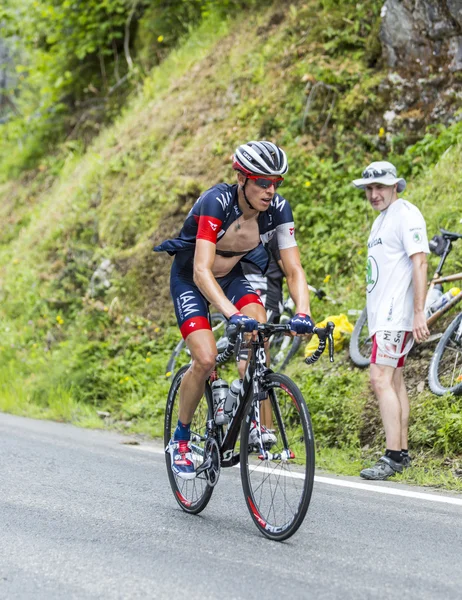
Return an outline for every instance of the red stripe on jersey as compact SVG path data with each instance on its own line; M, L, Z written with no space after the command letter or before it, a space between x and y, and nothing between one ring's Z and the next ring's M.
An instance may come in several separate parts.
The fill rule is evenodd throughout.
M201 330L212 330L208 319L199 315L198 317L193 317L187 320L181 325L180 330L182 335L185 340L189 334L194 331Z
M263 306L263 304L259 296L255 293L251 293L245 295L238 300L235 304L236 308L239 310L243 307L249 304L253 303L257 303Z
M211 242L216 244L218 232L221 230L222 221L214 217L207 216L201 215L199 219L197 235L197 239L204 239Z

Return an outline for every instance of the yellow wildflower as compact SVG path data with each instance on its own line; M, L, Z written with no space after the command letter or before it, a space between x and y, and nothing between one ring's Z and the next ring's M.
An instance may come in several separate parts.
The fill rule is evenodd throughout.
M306 182L305 180L305 187L310 187L311 185L311 181L307 180Z
M163 35L159 35L157 39L158 42L161 43L162 43L164 39Z
M324 279L323 282L327 284L327 282L328 284L331 278L331 275L329 274L327 274Z
M379 135L379 138L383 138L385 135L385 129L382 127L380 127L378 135Z

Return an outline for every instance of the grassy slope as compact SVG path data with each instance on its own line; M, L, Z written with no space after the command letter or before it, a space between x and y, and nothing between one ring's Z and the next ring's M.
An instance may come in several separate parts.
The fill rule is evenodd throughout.
M114 126L103 133L83 157L76 146L63 163L46 160L36 176L3 185L0 217L6 225L0 235L2 343L0 369L0 409L67 420L94 427L101 424L94 409L108 409L116 423L129 423L132 430L160 435L163 402L168 388L163 369L177 337L168 290L169 259L152 254L152 244L176 232L200 191L231 175L229 158L233 148L244 139L272 137L287 149L292 167L284 192L295 208L304 265L311 281L318 286L328 274L331 281L323 286L340 304L313 303L316 318L361 306L363 295L364 240L372 219L361 198L348 184L367 159L380 156L377 133L383 102L377 88L385 73L367 68L364 49L344 23L350 9L322 10L314 0L275 15L275 10L249 15L232 24L213 21L213 17L147 79L143 88ZM345 355L339 355L334 370L322 365L309 371L295 363L291 370L310 402L323 464L357 472L361 444L374 440L370 425L374 421L366 375L350 368ZM436 166L411 183L407 197L423 209L432 234L438 224L455 227L461 167L459 147L451 149ZM413 438L423 449L436 444L439 451L460 451L461 422L451 419L452 431L440 431L457 405L437 401L425 392L418 396L420 421L413 424ZM319 136L326 115L320 102L302 129L305 82L324 80L341 90L328 134ZM102 258L110 258L115 265L112 289L98 300L86 295L91 274ZM438 404L440 418L430 419L432 402ZM329 26L342 35L325 34Z

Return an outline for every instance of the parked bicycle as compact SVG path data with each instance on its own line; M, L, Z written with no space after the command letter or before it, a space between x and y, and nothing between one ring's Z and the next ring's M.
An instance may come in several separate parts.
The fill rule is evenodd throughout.
M290 332L289 324L259 324L257 336L250 343L250 359L227 426L217 425L214 419L215 410L211 384L218 376L215 371L206 385L204 394L196 410L191 427L191 448L197 477L189 481L178 477L171 471L170 456L166 455L167 470L174 497L186 513L199 514L207 505L220 475L221 468L232 467L240 463L242 485L247 506L254 522L262 534L271 539L281 541L293 535L303 522L310 502L314 480L315 448L310 414L302 394L294 382L287 376L272 372L266 365L265 343L271 335ZM164 441L167 446L178 419L179 391L182 378L189 367L185 365L175 374L167 399L164 430ZM328 340L330 360L333 361L333 324L329 323L325 328L315 328L314 332L319 338L319 345L314 355L304 361L310 365L320 358ZM232 356L239 353L242 337L237 330L228 328L228 346L217 358L217 365L222 364ZM260 403L269 400L270 405L272 441L263 443ZM249 439L251 427L254 431L251 444ZM269 427L267 415L265 425Z
M462 280L462 272L451 274L446 276L442 275L444 264L452 249L453 242L457 241L462 235L440 228L441 235L433 237L429 244L431 252L440 257L439 264L429 285L426 306L428 310L427 324L430 330L442 316L462 301L462 290L452 296L449 292L443 295L443 284ZM428 341L440 340L431 363L429 375L429 387L435 394L440 395L458 388L461 367L457 367L457 363L460 359L460 339L457 335L456 318L443 335L431 335ZM369 366L372 347L372 341L369 335L367 319L367 309L364 308L353 330L350 341L350 358L356 366L363 368ZM439 295L442 301L441 306L432 312L430 299L436 296L436 303Z

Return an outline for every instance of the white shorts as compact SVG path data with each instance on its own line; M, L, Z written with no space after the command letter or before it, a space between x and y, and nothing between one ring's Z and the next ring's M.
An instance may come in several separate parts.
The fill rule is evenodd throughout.
M375 364L389 366L396 368L403 367L408 354L413 345L412 332L406 331L385 331L381 332L377 332L372 337L373 344L371 358L371 364ZM378 343L377 335L380 335L381 340Z

